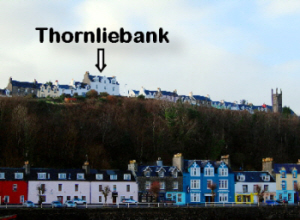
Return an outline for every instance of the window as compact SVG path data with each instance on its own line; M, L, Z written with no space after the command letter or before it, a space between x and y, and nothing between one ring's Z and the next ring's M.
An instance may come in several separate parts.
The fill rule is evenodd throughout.
M4 196L4 203L9 203L9 196Z
M102 203L102 196L99 196L99 203Z
M62 191L62 184L58 184L58 191Z
M20 203L24 203L24 195L21 195L20 198Z
M281 178L286 178L286 172L285 171L281 171Z
M133 196L129 196L131 197L129 198L133 200Z
M41 91L44 92L44 88L42 87Z
M145 186L146 189L150 189L151 182L150 181L146 181Z
M297 170L293 170L293 178L297 178Z
M228 169L226 168L219 168L219 175L222 176L228 176Z
M77 173L77 180L84 180L84 174L82 173Z
M0 173L0 179L5 179L5 173L1 172L3 173Z
M106 86L105 85L104 90L106 90Z
M99 185L99 192L103 191L103 189L102 185Z
M219 202L228 202L228 194L226 193L219 193Z
M13 184L13 192L16 192L17 190L17 184Z
M150 177L150 171L146 171L145 174L146 177Z
M96 85L96 89L98 89L98 85Z
M32 93L34 93L34 90L32 90Z
M200 180L191 180L191 189L200 189Z
M291 201L292 199L292 194L290 193L288 193L288 201Z
M96 180L103 180L103 174L96 174Z
M28 91L28 89L25 89L26 94Z
M15 173L15 179L23 179L23 173Z
M162 171L159 172L159 177L164 177L164 172Z
M219 180L219 189L228 189L228 180L226 179L227 180L223 179L225 180Z
M112 91L115 91L115 87L112 87Z
M182 194L180 193L178 193L178 202L182 202Z
M173 177L176 178L178 177L178 172L177 171L173 171L172 174Z
M75 191L78 191L79 185L77 184L75 184Z
M248 185L243 185L243 193L247 193L248 191Z
M117 191L117 186L115 185L113 185L113 191Z
M191 168L190 171L190 175L193 176L200 176L200 168L196 168L198 167L194 168Z
M258 185L253 185L253 191L254 193L258 191L257 190Z
M106 80L104 80L104 83L106 83Z
M71 90L71 94L73 94L73 90Z
M74 196L74 199L78 199L78 196Z
M67 200L71 200L71 196L67 196Z
M48 88L48 93L50 93L50 88Z
M165 182L160 182L160 189L165 189Z
M130 192L130 185L126 185L126 191L129 192Z
M38 173L38 179L46 179L46 173Z
M124 180L131 180L131 174L124 174Z
M212 185L212 180L207 180L207 189L210 189L211 183Z
M267 192L269 191L269 185L264 185L264 191Z
M214 176L214 168L208 167L210 168L205 168L205 176Z
M178 189L178 181L174 181L173 184L173 189Z
M200 202L200 193L191 193L191 202Z
M117 180L117 175L115 173L114 175L110 175L110 180Z
M279 194L279 200L282 200L282 194Z
M82 198L81 199L86 201L86 196L82 196Z
M282 181L282 190L286 190L286 181Z
M58 179L66 179L66 173L59 173L58 175Z

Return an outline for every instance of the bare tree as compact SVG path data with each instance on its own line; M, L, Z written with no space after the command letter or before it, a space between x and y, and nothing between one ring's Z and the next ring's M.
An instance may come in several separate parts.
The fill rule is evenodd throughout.
M107 202L107 198L109 194L111 191L110 187L108 185L104 187L104 190L102 190L102 194L104 195L105 199L105 205Z
M41 205L43 201L43 194L45 193L46 189L45 188L45 184L42 184L37 187L39 200L38 199L38 204Z
M160 190L160 183L157 181L156 181L152 183L149 191L153 194L156 201L157 202L158 195Z
M265 191L262 187L261 185L257 185L255 189L255 193L257 193L258 200L258 204L263 201L264 197Z
M211 190L212 198L212 202L214 202L215 195L215 191L217 187L216 183L211 182L208 184L208 188Z

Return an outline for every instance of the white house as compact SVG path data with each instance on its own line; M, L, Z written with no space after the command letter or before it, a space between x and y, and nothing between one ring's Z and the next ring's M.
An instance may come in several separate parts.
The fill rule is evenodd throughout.
M274 179L269 173L270 172L260 171L242 171L240 172L235 172L235 199L236 203L258 203L258 196L257 191L258 187L261 187L261 190L264 191L263 195L264 201L269 200L275 200L276 198L276 183Z
M102 191L106 189L104 188L108 186L111 192L108 194L106 203L112 203L116 204L121 203L123 199L128 198L138 201L138 186L135 180L130 171L125 172L121 171L111 170L107 170L103 171L99 171L93 175L91 183L91 203L97 204L98 203L105 203L105 197Z

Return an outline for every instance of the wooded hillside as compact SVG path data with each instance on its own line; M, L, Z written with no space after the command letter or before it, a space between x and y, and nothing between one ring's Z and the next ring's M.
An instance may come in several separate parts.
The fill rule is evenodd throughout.
M297 117L289 117L277 114L259 112L252 115L245 111L235 111L196 107L180 103L174 104L156 100L145 100L111 97L109 96L105 99L88 99L79 103L61 104L49 104L44 100L20 98L0 98L0 166L19 167L23 166L26 151L31 164L36 167L81 168L87 154L92 168L105 169L113 168L126 169L129 160L136 159L138 163L150 163L161 157L165 164L171 164L173 154L180 152L187 159L219 159L221 155L230 154L232 166L236 170L242 167L246 170L261 170L261 159L265 157L273 157L275 162L296 162L300 155L300 123Z

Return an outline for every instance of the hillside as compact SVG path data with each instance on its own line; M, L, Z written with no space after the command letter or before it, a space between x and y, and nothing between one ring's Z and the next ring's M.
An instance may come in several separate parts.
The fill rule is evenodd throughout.
M246 170L261 170L261 158L266 157L273 157L276 162L296 162L300 155L300 120L296 117L289 117L271 113L258 112L252 115L247 112L195 107L179 103L175 104L154 100L145 100L110 97L103 99L88 99L75 104L50 104L43 100L20 98L0 98L0 151L1 157L0 166L18 167L22 166L27 152L31 164L36 167L80 168L87 154L92 167L102 169L116 168L125 169L130 159L134 159L143 163L150 163L161 157L165 164L171 164L172 154L180 152L188 159L219 159L221 155L230 154L232 166L235 170L242 167Z

